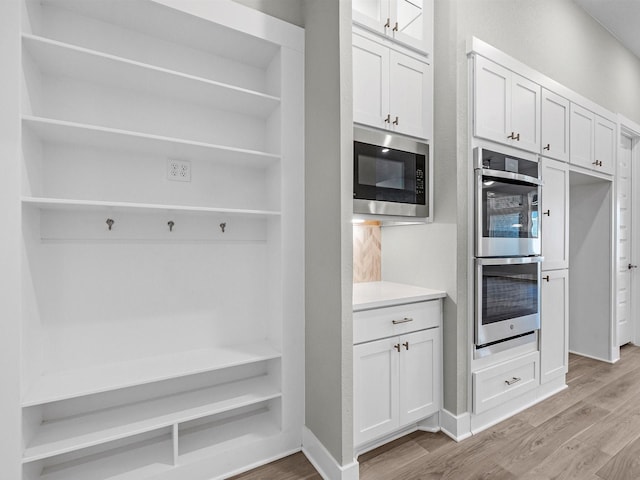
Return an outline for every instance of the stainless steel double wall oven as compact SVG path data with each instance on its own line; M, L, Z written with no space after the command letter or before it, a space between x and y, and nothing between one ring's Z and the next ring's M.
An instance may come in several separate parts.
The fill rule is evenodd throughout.
M539 206L542 192L538 157L522 158L477 146L474 150L475 177L475 349L484 349L503 342L525 336L533 337L540 326L540 279L541 255Z

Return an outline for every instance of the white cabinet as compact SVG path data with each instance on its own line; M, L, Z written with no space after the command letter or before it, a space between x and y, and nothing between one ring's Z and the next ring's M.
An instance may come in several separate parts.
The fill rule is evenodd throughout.
M541 111L541 142L542 148L541 152L544 156L567 162L569 161L569 134L570 102L566 99L546 89L542 89L541 96L542 100Z
M475 55L474 106L474 135L501 143L537 153L540 151L540 106L541 87L535 83L483 57Z
M568 290L569 286L568 279L568 269L544 272L541 288L541 318L540 341L540 364L541 368L540 379L542 384L566 374L568 370Z
M205 19L181 10L180 2L26 1L21 46L23 88L21 109L23 180L21 241L26 268L22 270L22 373L22 460L25 480L121 478L154 478L162 472L184 479L222 477L249 464L260 463L299 447L299 436L288 433L301 429L302 378L290 373L301 360L288 346L303 340L303 309L295 299L302 297L303 177L302 83L304 34L301 29L264 16L270 30L244 23L245 14L262 15L234 2L218 2Z
M615 152L616 140L615 136L616 128L615 123L580 106L572 103L571 107L570 138L570 163L586 168L595 170L612 175L615 170Z
M358 343L354 347L354 445L362 445L436 413L440 407L441 385L441 300L429 301L354 312L354 337Z
M432 134L433 73L429 64L415 56L411 56L365 37L354 33L353 38L353 88L354 122L419 138L430 139Z
M353 21L358 24L386 37L426 53L431 53L433 48L433 0L353 0L352 4L353 12Z
M565 163L542 157L542 179L544 183L542 190L540 221L542 242L542 255L544 259L541 270L568 269L569 252L569 166Z

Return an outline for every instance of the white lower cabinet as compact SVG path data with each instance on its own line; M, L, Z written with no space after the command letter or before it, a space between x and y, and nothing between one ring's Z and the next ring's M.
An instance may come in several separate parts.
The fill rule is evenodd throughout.
M536 388L539 384L539 352L535 351L488 367L477 371L472 374L473 392L473 412L478 414L500 405Z
M568 289L569 282L567 269L542 272L541 297L541 325L540 336L541 368L540 379L543 384L567 373L568 369Z
M404 334L368 341L354 346L354 444L360 445L384 436L436 413L440 409L441 383L441 361L440 300L411 305L409 309L415 311L418 305L428 308L437 326ZM388 322L395 327L407 329L406 325L413 321L413 317L403 315L398 317L401 307L391 307L355 313L354 324L357 328L371 318L375 322L380 318L381 312L389 314ZM432 310L433 305L438 306L437 311ZM401 323L391 324L394 320Z

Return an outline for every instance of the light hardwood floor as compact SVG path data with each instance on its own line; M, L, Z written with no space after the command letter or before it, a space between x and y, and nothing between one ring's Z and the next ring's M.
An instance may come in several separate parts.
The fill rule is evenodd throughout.
M569 388L517 415L460 443L456 443L441 433L416 432L358 457L361 480L465 480L469 479L506 480L516 479L535 480L567 479L586 480L640 480L640 347L628 346L621 348L621 360L613 365L571 354L567 381ZM232 478L236 480L308 480L321 478L301 452Z

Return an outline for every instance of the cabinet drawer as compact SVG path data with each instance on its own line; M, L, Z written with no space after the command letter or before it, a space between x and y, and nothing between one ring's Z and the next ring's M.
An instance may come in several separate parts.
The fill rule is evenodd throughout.
M537 387L539 383L539 352L533 352L514 359L473 373L473 410L476 414L486 411Z
M441 299L422 302L355 312L353 316L354 336L354 344L360 343L428 328L439 326L441 321Z

